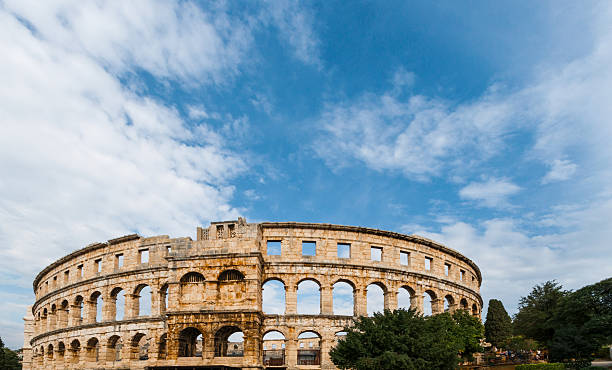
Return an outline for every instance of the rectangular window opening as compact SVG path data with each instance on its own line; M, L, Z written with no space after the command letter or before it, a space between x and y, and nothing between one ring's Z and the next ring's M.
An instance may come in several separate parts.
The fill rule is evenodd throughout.
M409 264L409 256L410 256L409 252L401 251L400 252L400 264L403 265L408 266Z
M172 252L172 247L170 246L166 246L167 252L168 254Z
M302 255L305 256L316 256L316 242L312 241L302 241Z
M84 277L83 276L83 264L77 266L77 276L80 278Z
M267 255L281 255L281 241L273 240L268 240L267 243Z
M450 272L451 266L449 263L445 263L444 266L444 270L445 276L449 276Z
M425 270L430 271L431 271L433 262L433 258L429 257L425 257Z
M371 260L374 261L382 261L382 257L383 249L384 248L380 247L371 246Z
M102 272L101 271L102 264L102 260L101 259L97 259L97 261L96 259L94 263L95 265L95 271L98 273Z
M116 257L116 268L120 268L123 267L124 259L124 255L122 254L117 254Z
M64 272L64 283L66 283L66 285L69 281L69 270L68 270Z
M142 249L144 250L139 250L139 254L140 258L139 259L141 264L148 263L149 261L149 250L147 249Z
M464 279L465 272L464 270L460 270L460 281L463 281Z
M337 246L337 254L338 258L351 258L351 245L347 243L338 243Z

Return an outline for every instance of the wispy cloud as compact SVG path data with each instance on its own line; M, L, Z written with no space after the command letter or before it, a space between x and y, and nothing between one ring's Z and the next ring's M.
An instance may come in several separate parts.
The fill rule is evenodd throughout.
M483 182L472 182L459 191L459 196L463 199L476 201L479 204L488 207L507 207L510 205L507 198L517 193L522 189L520 187L505 179L499 179L491 178Z

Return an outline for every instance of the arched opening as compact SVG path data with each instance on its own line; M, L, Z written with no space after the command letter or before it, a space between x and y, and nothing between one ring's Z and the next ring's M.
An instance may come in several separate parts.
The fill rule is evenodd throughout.
M83 297L79 295L75 299L75 305L74 303L75 310L74 321L73 325L82 325L83 321L83 311L84 301Z
M460 301L460 308L467 311L468 309L468 303L466 299L464 298L463 297Z
M299 334L297 343L298 347L297 354L297 365L320 365L321 359L321 336L317 332L311 331L306 331Z
M67 300L63 300L60 305L60 308L58 314L58 325L60 328L64 328L68 326L69 308L69 304Z
M412 301L415 295L415 293L413 289L407 286L403 286L399 288L398 293L398 308L406 309L406 310L411 308L412 306Z
M167 359L167 334L163 334L160 338L158 345L158 359L163 359L161 360Z
M107 348L107 357L108 361L117 362L122 360L122 350L123 346L122 339L118 335L114 335L109 338Z
M90 306L91 304L90 313L93 320L90 321L94 322L101 322L102 320L103 306L103 300L102 295L99 291L95 291L90 297Z
M145 334L141 333L137 333L133 338L131 342L131 359L136 360L148 360L149 356L149 346L150 348L149 338Z
M345 339L347 334L349 334L345 331L341 331L336 333L335 334L335 340L336 344L339 340Z
M263 337L263 358L264 366L283 366L285 363L285 343L286 338L281 332L277 331L268 331Z
M383 285L379 283L373 283L367 286L367 310L368 316L372 316L376 312L384 312L384 299L385 289Z
M150 316L151 312L152 298L151 289L148 285L142 284L136 287L134 292L134 296L137 302L134 305L134 316Z
M54 352L54 348L52 344L49 344L47 348L47 357L49 361L52 361L53 359Z
M123 320L125 311L125 291L119 287L115 287L111 292L111 298L112 302L111 303L114 311L112 317L116 320Z
M449 294L444 297L444 312L448 312L453 310L454 306L454 298L452 297L453 296Z
M193 327L189 327L182 330L179 335L179 357L202 357L203 343L203 337L201 332L197 329Z
M233 269L229 269L231 270L226 270L221 273L218 278L218 281L241 281L245 279L245 277L240 271Z
M59 342L58 345L58 350L57 354L58 358L59 361L63 361L65 354L65 345L63 342Z
M436 299L436 296L434 292L430 290L427 290L423 295L423 313L425 316L429 316L433 314L434 310L433 304Z
M97 338L90 338L87 343L86 352L87 357L87 361L92 362L98 362L99 360L99 342Z
M479 315L478 306L474 303L472 306L472 314L473 316L477 316Z
M51 309L50 316L49 327L52 331L53 330L57 328L57 309L55 304L52 304Z
M45 355L44 346L41 346L40 349L40 362L41 364L45 361L44 360Z
M42 318L42 331L48 331L48 324L47 320L48 316L48 312L47 308L45 308L43 309Z
M300 282L297 287L297 310L298 314L320 314L320 285L317 280L312 279L308 279Z
M167 283L163 285L162 286L160 290L160 311L162 314L165 313L168 307L168 292L169 286Z
M78 363L80 359L80 342L76 339L71 342L70 346L71 358L71 362L74 363Z
M205 280L202 274L195 272L189 272L183 276L180 280L180 301L187 303L197 303L203 301L204 290L204 286Z
M215 357L242 357L244 354L244 335L240 328L233 326L224 326L217 331L214 339L215 343Z
M333 286L332 298L333 302L333 314L338 315L343 315L354 316L354 289L353 285L346 281L337 281Z
M267 314L285 314L285 286L283 282L279 280L269 280L263 284L262 289L262 304L263 312Z

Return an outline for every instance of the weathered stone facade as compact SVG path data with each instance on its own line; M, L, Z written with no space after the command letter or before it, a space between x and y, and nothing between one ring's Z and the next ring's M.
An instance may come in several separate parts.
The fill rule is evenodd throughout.
M74 252L45 268L33 281L36 301L25 317L24 369L61 369L66 368L97 369L120 368L128 369L226 368L251 369L274 368L303 369L335 369L327 354L352 316L366 314L368 285L378 285L384 291L384 308L397 309L399 289L410 292L410 305L422 311L425 293L430 296L433 314L448 309L464 308L479 316L482 303L479 290L482 278L478 267L469 259L453 250L425 238L366 228L325 224L297 223L268 223L248 224L240 217L238 221L214 222L207 228L197 228L197 239L160 236L147 238L131 235L91 245ZM298 314L297 287L303 280L313 280L320 288L320 314ZM285 314L267 314L263 312L262 291L265 284L272 280L282 282L285 290ZM333 290L337 282L347 282L353 289L353 315L334 315ZM264 335L272 331L280 332L285 339L264 340ZM303 241L315 247L314 255L302 255ZM271 255L267 246L280 243L280 255ZM242 332L244 342L231 342L237 332ZM349 249L348 255L339 255L339 244ZM301 336L306 332L316 333L308 338ZM150 289L150 298L141 296Z

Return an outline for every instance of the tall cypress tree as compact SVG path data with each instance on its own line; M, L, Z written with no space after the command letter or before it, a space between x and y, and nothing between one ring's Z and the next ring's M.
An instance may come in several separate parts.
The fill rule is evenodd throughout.
M503 346L505 341L512 335L512 321L501 301L492 298L489 302L485 325L484 326L485 330L485 336L486 340L494 345L494 346L499 347Z

